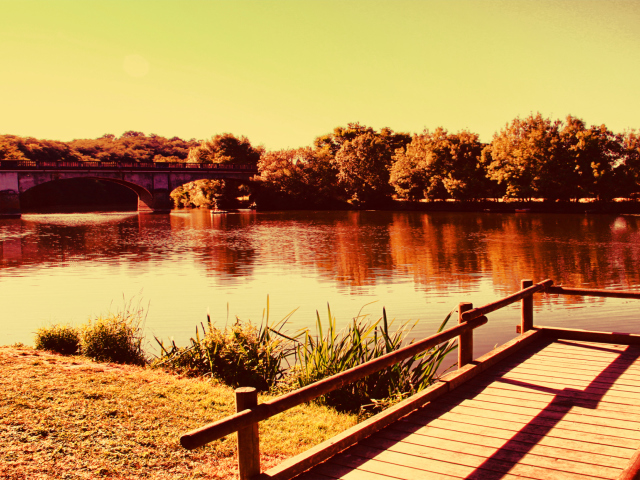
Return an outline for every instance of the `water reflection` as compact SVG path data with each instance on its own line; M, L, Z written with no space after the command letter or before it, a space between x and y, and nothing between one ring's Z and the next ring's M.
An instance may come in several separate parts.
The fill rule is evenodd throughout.
M521 278L552 279L559 285L637 289L640 285L640 217L472 213L364 212L286 212L213 215L206 211L183 211L169 215L121 214L25 215L22 219L0 220L0 282L3 290L2 309L19 315L31 291L55 281L56 295L51 294L61 312L66 312L72 303L80 310L82 300L78 296L64 297L65 288L79 291L102 290L109 299L120 297L123 291L144 288L153 304L161 304L164 311L156 313L170 330L186 323L191 334L195 323L192 318L202 319L203 302L213 294L213 303L224 304L233 293L255 311L262 311L266 294L278 294L287 311L307 303L311 311L328 301L334 305L346 298L360 297L359 305L380 298L397 309L392 315L407 318L424 318L424 313L435 309L438 322L453 305L474 295L481 303L518 290ZM579 307L586 302L605 302L601 299L537 297L537 308L557 304ZM74 267L66 274L60 272L61 267ZM186 303L194 303L195 314Z
M280 271L313 271L323 281L332 282L353 293L363 292L370 286L391 281L393 277L408 277L418 288L442 290L474 289L484 276L490 276L497 292L506 294L518 289L521 278L553 278L557 283L578 286L632 288L640 284L640 231L637 217L557 215L366 212L302 212L219 215L199 211L164 215L35 215L0 222L1 266L35 265L45 263L95 261L124 258L135 263L172 261L171 257L187 256L208 274L233 278L252 275L256 263Z

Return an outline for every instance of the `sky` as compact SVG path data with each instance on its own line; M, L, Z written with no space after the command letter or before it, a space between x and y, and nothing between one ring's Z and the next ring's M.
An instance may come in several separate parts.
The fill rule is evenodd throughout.
M535 1L449 0L445 1L301 0L55 0L0 0L0 133L65 141L133 130L170 137L205 139L224 132L247 136L253 145L262 145L269 150L311 145L316 137L352 122L411 134L442 127L452 132L468 128L486 142L515 118L538 112L555 120L571 114L590 124L605 124L615 132L640 127L640 1L593 0Z

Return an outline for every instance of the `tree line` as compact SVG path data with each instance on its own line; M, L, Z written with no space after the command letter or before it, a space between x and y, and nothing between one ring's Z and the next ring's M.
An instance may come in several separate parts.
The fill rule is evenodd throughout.
M442 127L416 134L399 133L385 127L379 130L355 122L316 138L312 146L271 151L252 146L248 139L227 133L202 141L167 138L130 131L117 138L111 134L94 140L52 141L6 135L0 136L0 159L123 161L147 162L151 161L255 164L259 171L259 179L249 188L219 180L202 180L179 187L172 195L177 206L229 206L237 196L251 194L258 206L265 208L334 208L342 206L381 207L394 198L414 201L451 199L462 201L505 198L518 200L575 201L584 197L607 201L617 197L628 197L637 191L640 180L640 134L635 129L616 134L603 125L588 126L580 119L569 115L564 121L545 118L539 113L517 118L495 133L491 143L480 143L478 135L467 130L451 133Z

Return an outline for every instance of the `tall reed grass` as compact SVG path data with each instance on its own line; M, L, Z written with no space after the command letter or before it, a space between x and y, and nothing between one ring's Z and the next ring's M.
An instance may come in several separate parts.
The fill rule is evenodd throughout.
M389 322L384 307L382 318L372 321L359 313L347 327L340 332L336 332L336 320L328 305L328 317L327 328L323 330L323 324L317 311L316 335L312 336L307 329L304 333L302 342L296 342L296 367L292 372L297 386L302 387L397 350L410 342L406 342L408 336L417 323L404 322L394 331L389 330L394 321ZM344 411L355 411L364 407L373 411L419 391L433 383L439 367L446 356L457 347L454 341L450 341L431 349L413 356L401 362L327 394L324 398L324 403ZM438 332L442 330L454 312L450 312L438 328Z
M206 326L201 324L202 336L198 327L188 346L179 348L173 341L168 346L156 337L161 351L154 365L169 368L192 376L211 375L232 386L252 386L260 390L280 392L302 387L397 350L408 343L408 336L417 323L404 322L392 331L393 322L388 321L385 309L381 318L373 321L360 312L345 329L337 332L336 321L328 305L328 320L325 326L316 311L316 334L306 329L288 336L283 328L294 311L272 326L269 325L269 300L259 327L236 319L234 324L221 330L213 326L208 313ZM433 383L444 358L457 347L454 341L450 341L330 393L322 399L324 403L342 411L354 412L363 409L374 411L420 390ZM439 326L438 331L443 329L453 313L452 311Z

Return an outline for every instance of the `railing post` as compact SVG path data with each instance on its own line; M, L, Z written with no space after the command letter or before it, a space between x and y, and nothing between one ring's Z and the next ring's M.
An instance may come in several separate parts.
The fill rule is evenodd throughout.
M471 330L458 336L458 368L461 368L473 360L473 330ZM468 302L459 303L458 312L459 312L458 319L458 324L466 323L462 318L463 313L473 308L473 304Z
M522 335L533 328L533 295L529 296L521 300L521 322L520 331ZM527 288L533 285L533 280L521 280L521 289Z
M259 427L258 423L254 423L245 428L237 430L238 444L238 453L239 475L240 480L247 480L260 474L259 435ZM235 390L236 402L236 412L240 412L247 409L257 406L257 390L252 387L242 387Z

